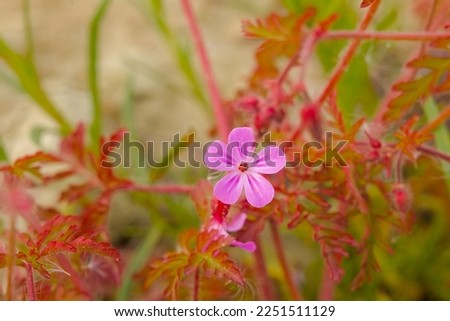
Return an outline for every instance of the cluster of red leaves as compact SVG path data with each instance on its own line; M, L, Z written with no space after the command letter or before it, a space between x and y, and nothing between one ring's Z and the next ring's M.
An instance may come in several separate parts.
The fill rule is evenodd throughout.
M252 208L244 200L236 205L237 209L250 215L245 227L239 234L239 239L254 241L263 230L269 219L293 229L306 222L310 226L313 239L320 245L323 258L331 279L335 282L341 281L344 275L343 260L352 256L360 256L361 268L353 278L352 288L356 289L371 278L371 272L380 270L373 250L378 247L392 254L390 235L411 230L413 221L412 196L406 183L402 182L401 171L406 160L415 161L419 147L431 138L429 134L413 129L419 116L412 117L404 123L404 117L411 107L426 96L448 91L449 59L447 54L422 54L407 65L415 70L412 76L395 84L387 97L386 109L380 105L380 110L385 112L381 120L371 122L361 117L351 124L345 124L332 87L316 102L305 88L303 69L300 77L288 77L292 70L304 67L316 43L329 30L336 19L335 14L309 28L314 20L315 10L311 9L299 15L280 15L273 13L265 19L259 19L254 22L244 21L243 28L245 36L262 41L255 53L256 67L250 76L248 88L240 91L235 99L227 104L229 117L235 126L253 126L261 136L270 131L273 140L294 142L294 146L284 149L288 159L293 160L294 154L302 151L299 147L314 139L322 144L323 148L313 151L313 155L300 155L304 160L309 157L326 158L333 146L327 145L325 131L330 132L333 141L348 141L339 152L346 164L313 168L306 166L291 167L270 178L276 190L274 201L263 209ZM228 244L219 242L213 252L207 251L210 240L201 229L182 237L180 249L152 262L144 271L148 285L158 283L162 275L167 285L164 293L167 297L178 298L183 297L179 291L186 288L186 281L193 285L195 294L199 275L215 275L207 267L215 255L206 257L202 252L214 253ZM201 185L193 196L203 222L215 211L204 204L210 204L211 190ZM220 274L240 285L242 278L241 272L225 253L223 261L214 263ZM432 43L432 47L448 51L448 43L441 41ZM361 2L361 8L371 7L375 0ZM382 195L385 204L377 204L376 195ZM296 111L301 123L291 117ZM351 58L345 58L347 66Z
M243 273L237 263L232 260L227 250L234 239L231 235L221 235L216 229L208 229L208 223L213 212L223 211L222 205L212 198L212 189L209 182L202 180L196 186L196 192L192 196L198 213L202 221L201 229L190 229L183 233L179 238L176 251L166 253L162 258L154 259L140 272L140 276L144 279L146 288L163 288L162 297L174 299L201 299L222 299L230 297L230 289L237 288L242 288L245 284ZM156 298L160 298L161 294L157 294Z
M383 117L386 122L393 121L397 121L408 112L418 102L432 95L437 95L450 91L450 59L448 58L450 54L450 40L440 40L430 43L432 50L428 53L424 53L418 57L410 61L406 66L412 69L412 73L407 80L402 79L394 85L392 89L399 94L393 99L389 101L388 108Z
M155 288L161 287L162 284L166 284L163 293L163 297L175 300L182 298L188 298L198 300L200 297L192 297L192 293L198 295L200 286L202 296L206 291L210 295L202 299L224 298L228 296L229 282L239 286L244 286L244 279L241 270L226 251L226 247L230 245L233 239L232 237L220 235L214 230L210 231L202 230L188 230L181 235L178 244L178 251L166 253L162 258L154 260L144 270L141 274L145 280L145 284L148 289L151 285ZM185 292L189 289L197 289L192 291L188 291L181 296L180 291ZM202 282L202 280L208 280L208 282ZM221 282L210 282L214 280Z
M257 50L256 57L257 67L251 79L265 80L265 82L250 81L249 89L240 92L235 101L228 104L234 119L247 121L257 107L269 102L273 110L271 116L267 118L260 132L272 131L272 137L280 141L293 140L295 146L301 146L313 138L325 146L324 131L331 131L334 141L343 140L349 141L340 152L348 166L342 167L338 166L314 168L303 167L289 168L271 180L277 191L275 201L263 210L250 209L244 204L240 205L256 217L259 226L264 225L261 221L274 217L281 224L286 223L290 229L306 221L311 227L314 239L319 243L331 278L338 283L345 274L341 263L353 253L361 254L361 272L354 277L353 288L370 279L370 270L379 270L373 250L376 245L392 254L388 233L379 231L379 225L397 233L410 230L413 220L411 207L412 197L407 186L401 182L401 171L406 159L416 161L419 148L433 136L415 129L419 115L410 118L402 125L405 115L413 105L430 95L447 92L449 88L449 58L447 41L436 41L430 44L434 50L429 54L424 52L406 66L415 70L413 76L394 85L387 97L391 97L382 121L378 123L371 123L362 118L349 125L345 123L337 105L334 92L330 91L326 101L322 104L313 101L301 84L288 82L279 83L280 75L286 71L277 69L281 57L298 59L289 66L292 70L308 62L298 60L307 57L300 54L303 50L312 50L304 47L310 34L314 33L316 29L305 27L305 22L312 18L314 11L309 11L293 20L291 16L278 16L273 14L265 20L259 20L254 23L244 22L245 35L260 39L262 43ZM383 213L379 213L378 208L368 190L368 186L373 187L384 196L386 203ZM272 115L292 113L292 109L300 111L300 124L286 117L278 118ZM322 35L330 27L334 18L330 16L327 23L321 23ZM326 157L327 146L321 150L314 152L316 157ZM285 151L288 157L300 149L293 147ZM369 7L375 1L362 1L361 7ZM260 130L261 124L253 121L253 126ZM273 100L273 97L290 97L286 99ZM358 222L359 227L354 229L353 222ZM268 87L268 81L277 84ZM252 229L257 233L262 229Z
M88 148L84 142L85 130L84 125L79 125L73 133L62 140L59 150L54 153L40 152L18 159L12 164L1 167L0 172L6 185L3 198L9 202L2 202L3 210L10 214L11 219L16 220L15 215L21 215L28 224L27 231L17 234L14 226L5 233L15 238L16 248L13 253L1 253L0 268L16 266L25 267L29 266L41 276L37 281L41 290L36 293L37 299L52 299L75 297L94 298L101 294L102 289L118 283L120 269L119 252L108 243L108 238L105 228L105 216L109 208L110 198L115 191L131 186L131 181L116 176L111 168L102 166L102 161L108 157L108 151L103 151L97 155ZM60 208L43 208L35 204L28 195L27 190L38 187L45 187L54 183L64 184L65 188L60 194L60 203L75 206L76 215L63 215ZM112 141L120 141L124 131L119 131L108 139ZM71 282L61 282L65 278L70 278Z

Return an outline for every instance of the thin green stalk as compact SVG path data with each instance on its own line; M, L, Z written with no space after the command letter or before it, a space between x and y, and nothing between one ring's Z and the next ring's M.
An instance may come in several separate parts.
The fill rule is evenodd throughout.
M9 157L3 143L0 138L0 162L9 162Z
M33 61L28 56L24 56L16 52L0 37L0 56L15 74L19 81L22 88L41 108L48 115L59 125L62 134L67 134L71 132L71 127L69 123L57 109L42 87Z
M133 277L134 273L143 267L149 256L152 252L160 238L163 232L162 224L160 223L154 225L148 232L145 239L137 250L131 258L125 270L123 275L122 284L118 291L117 300L128 300L132 289Z
M201 81L198 74L195 69L190 52L188 47L183 44L173 31L168 23L165 14L163 3L161 0L149 0L150 12L152 18L156 26L172 53L181 71L189 85L193 96L198 100L205 111L211 114L209 103L207 98Z
M450 151L450 133L444 122L434 130L435 138L435 143L438 150L443 151ZM430 96L426 101L423 109L426 117L429 122L434 121L440 114L438 107L434 100ZM450 164L442 159L441 164L443 171L446 176L450 175ZM450 177L446 177L446 182L449 193L450 191Z
M110 0L103 0L97 10L90 24L89 33L89 86L91 94L92 106L92 123L90 128L91 140L92 146L98 144L102 131L102 111L98 80L98 47L100 27L103 18L110 3Z

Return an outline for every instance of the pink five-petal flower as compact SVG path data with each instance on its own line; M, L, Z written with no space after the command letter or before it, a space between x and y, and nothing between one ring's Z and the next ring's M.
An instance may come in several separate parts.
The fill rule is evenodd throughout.
M228 223L225 218L218 219L214 217L209 221L207 231L216 230L220 236L228 236L230 231L230 233L235 232L241 230L245 223L247 216L244 212L233 216L233 217ZM241 242L234 239L231 244L233 246L239 247L244 250L250 252L254 252L256 248L255 243L251 241L245 242Z
M274 196L274 189L270 182L260 174L275 174L285 167L286 163L286 157L281 149L276 146L269 146L257 153L255 153L256 142L255 142L253 129L248 127L238 127L231 131L228 138L228 145L218 141L212 142L208 147L204 160L206 166L211 169L229 172L217 182L214 188L214 194L220 201L226 204L232 204L236 203L244 190L247 201L253 206L258 208L263 207L271 202Z

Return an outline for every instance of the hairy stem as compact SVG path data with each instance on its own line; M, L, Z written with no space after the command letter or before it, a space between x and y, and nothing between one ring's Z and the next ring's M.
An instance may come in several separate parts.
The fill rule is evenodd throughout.
M326 266L324 266L322 276L322 281L320 290L319 295L319 300L324 301L329 301L333 300L334 296L334 290L335 284L330 275L328 270Z
M351 42L346 49L344 54L341 59L338 63L333 72L331 76L329 81L323 90L321 94L317 100L317 106L319 107L325 102L327 98L333 91L338 82L345 71L352 58L356 51L362 39L356 38ZM367 29L368 25L372 20L375 13L380 3L380 0L375 0L369 8L364 17L360 23L358 27L357 32L362 32Z
M325 40L352 39L365 40L380 40L403 41L430 41L444 39L450 39L450 33L436 32L376 32L354 31L349 31L343 30L341 31L330 31L324 34L322 38Z
M202 36L192 9L189 0L181 0L184 13L188 21L189 28L191 35L193 38L197 53L199 57L202 70L208 90L216 119L216 123L220 137L223 141L227 141L229 131L228 120L222 105L222 101L213 74Z
M36 301L35 287L34 283L33 272L33 268L31 264L27 263L26 266L27 273L26 284L26 288L27 300L30 301Z
M436 130L442 124L447 121L450 117L450 105L443 109L437 117L430 122L425 125L421 130L420 128L420 134L421 134L425 135L430 134Z
M198 301L199 299L199 293L200 275L200 270L197 268L195 272L194 281L193 298L194 301Z
M257 279L262 299L266 301L273 300L273 296L270 285L270 279L266 267L264 257L261 246L261 243L258 235L256 235L254 241L257 249L253 253L255 261L255 268L257 276Z
M450 155L439 151L431 147L425 146L419 146L418 145L417 150L425 154L438 158L447 162L450 162Z
M278 259L282 268L283 274L285 279L291 296L294 301L303 300L303 296L300 292L296 285L288 264L281 239L276 222L270 219L270 224L272 236L273 240Z

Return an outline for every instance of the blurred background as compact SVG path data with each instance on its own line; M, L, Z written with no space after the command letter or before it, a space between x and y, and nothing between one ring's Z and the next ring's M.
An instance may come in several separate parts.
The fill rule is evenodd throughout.
M179 1L129 0L113 0L107 10L99 27L97 71L104 133L109 134L121 126L129 129L137 141L170 141L174 134L194 131L200 140L210 139L213 132L212 114L191 42ZM32 33L33 55L39 82L52 104L72 124L92 121L91 89L89 85L89 51L90 31L101 1L87 0L31 0L28 8L22 1L0 0L0 37L13 51L25 55L28 49L27 15ZM443 180L434 163L425 162L433 175L427 183L414 180L414 166L410 168L418 219L417 228L412 234L395 239L397 253L391 256L381 251L377 253L382 269L369 284L355 291L350 291L352 278L359 270L359 262L348 260L346 268L349 272L336 293L336 299L450 300L450 262L449 197L441 189ZM247 80L254 66L254 52L259 42L243 38L241 30L241 20L265 17L272 12L300 12L311 5L316 6L322 18L336 11L340 17L335 26L342 29L350 29L356 25L362 14L359 0L330 1L326 0L257 0L232 1L226 0L192 0L222 95L226 99L232 99L238 90L246 87ZM56 150L60 138L57 124L24 89L16 74L0 55L0 146L11 161L39 149ZM395 80L408 54L417 45L369 42L362 46L351 68L342 81L342 102L351 107L345 117L356 119L363 115L372 115L381 97ZM136 245L148 226L147 210L134 204L128 196L119 194L113 203L110 221L113 240L117 246ZM423 14L433 4L431 0L383 1L375 22L376 28L381 29L410 31L423 29L425 18ZM303 254L290 260L294 269L302 270L302 277L306 282L305 294L310 298L316 297L320 276L315 272L322 264L319 250L308 232L301 229L284 237L287 247ZM320 91L327 74L337 60L345 42L336 41L322 46L308 67L308 78L313 93ZM182 229L183 212L189 212L193 207L185 199L176 208L185 206L180 215L172 218L175 229L167 235L167 242L158 251L171 247L170 238ZM39 202L51 204L56 198L47 191L40 195ZM194 176L180 174L186 182L207 175L206 171L196 171ZM278 268L269 266L275 279L279 273ZM189 224L196 225L196 218L189 217ZM448 12L443 9L438 14L445 17ZM299 237L304 241L299 247Z

